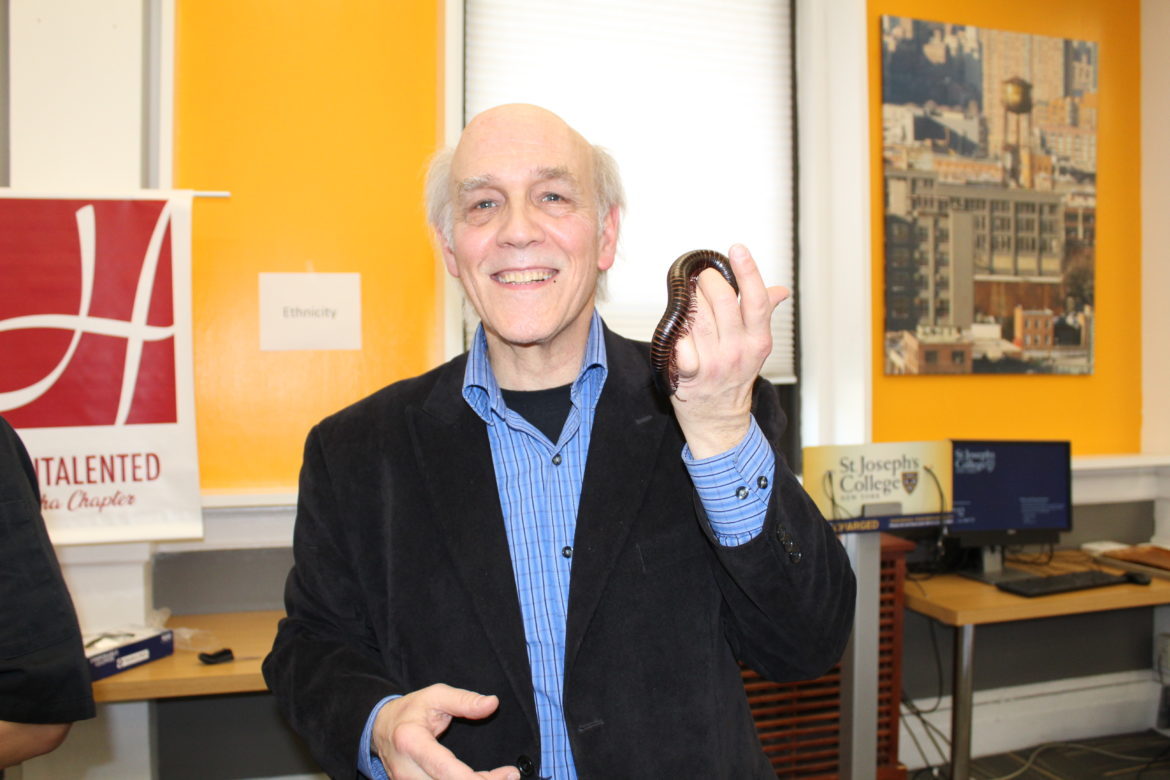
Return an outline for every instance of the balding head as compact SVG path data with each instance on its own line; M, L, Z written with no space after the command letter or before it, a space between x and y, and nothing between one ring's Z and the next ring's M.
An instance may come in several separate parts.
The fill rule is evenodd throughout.
M555 114L541 107L527 104L507 104L488 109L475 116L466 126L456 147L441 150L432 160L428 173L426 191L428 221L446 242L452 243L455 217L452 204L460 189L483 174L488 159L499 159L508 155L538 161L542 151L554 148L571 149L581 161L582 173L595 207L599 229L612 208L625 209L624 194L616 163L603 148L589 144L585 138Z

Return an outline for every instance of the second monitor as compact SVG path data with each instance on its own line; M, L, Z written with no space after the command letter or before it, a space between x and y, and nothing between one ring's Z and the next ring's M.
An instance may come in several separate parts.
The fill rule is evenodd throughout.
M982 440L953 440L953 502L954 518L944 531L951 544L966 552L959 567L963 574L991 582L1027 574L1002 567L1004 550L1008 545L1057 544L1060 533L1071 530L1072 520L1070 443L1064 441Z

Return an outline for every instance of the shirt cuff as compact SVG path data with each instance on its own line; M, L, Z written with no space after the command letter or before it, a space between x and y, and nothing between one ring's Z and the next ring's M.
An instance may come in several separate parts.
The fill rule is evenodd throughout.
M373 708L367 720L361 736L357 767L359 772L362 776L371 780L390 780L381 761L372 751L372 729L377 716L384 705L388 702L401 697L398 695L391 695L380 700Z
M716 540L723 546L730 547L742 545L752 540L762 532L770 498L775 470L775 455L753 416L747 434L735 448L709 458L694 459L688 446L683 445L682 458L694 484Z

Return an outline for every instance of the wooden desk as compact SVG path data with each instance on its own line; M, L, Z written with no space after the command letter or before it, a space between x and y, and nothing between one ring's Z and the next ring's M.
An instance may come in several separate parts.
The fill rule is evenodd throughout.
M973 698L973 662L974 630L976 625L1043 618L1091 612L1170 604L1170 580L1154 578L1150 585L1123 584L1061 594L1029 598L1012 595L987 584L952 574L922 579L906 579L903 589L906 606L955 629L951 749L951 780L969 779ZM1060 551L1050 567L1013 565L1037 573L1055 573L1086 567L1087 557L1078 551ZM1099 567L1107 571L1124 573L1118 569Z
M230 647L237 660L217 665L207 665L200 662L196 651L176 649L171 655L116 674L94 683L93 690L96 702L115 702L176 697L267 691L260 669L263 659L271 648L278 621L285 615L283 611L245 612L173 616L166 625L171 628L188 628L204 630L214 635L215 649Z

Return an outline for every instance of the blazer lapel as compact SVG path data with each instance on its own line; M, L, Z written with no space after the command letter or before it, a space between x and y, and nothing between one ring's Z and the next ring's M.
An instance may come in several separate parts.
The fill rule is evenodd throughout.
M650 481L667 424L673 418L662 413L661 401L653 390L648 362L630 342L615 336L607 330L607 349L608 377L595 414L576 527L566 635L566 671L570 668L618 556L624 546Z
M466 588L482 626L530 722L534 735L539 733L523 625L492 462L490 447L483 421L466 405L461 395L463 361L457 361L439 382L422 409L413 409L410 418L413 441L433 505L433 515L440 526L455 567Z

